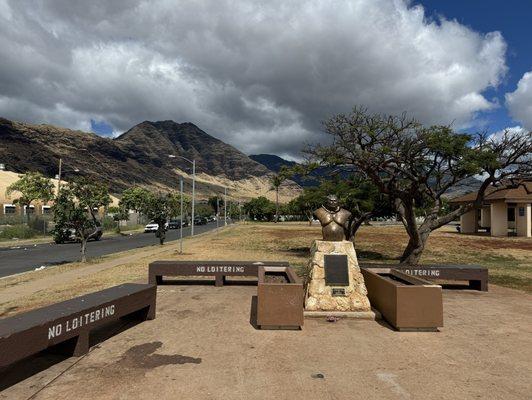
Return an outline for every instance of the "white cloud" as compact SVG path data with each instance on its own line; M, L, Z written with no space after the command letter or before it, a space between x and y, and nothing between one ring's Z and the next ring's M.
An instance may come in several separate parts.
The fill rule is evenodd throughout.
M109 1L73 2L67 0L31 1L0 1L0 41L0 115L30 122L48 122L70 127L84 126L92 119L107 121L118 133L143 120L169 119L194 122L208 132L248 152L275 152L294 156L307 141L320 139L320 122L332 113L347 111L354 105L365 105L372 111L391 113L409 112L425 123L453 123L460 127L472 122L477 113L498 106L482 95L485 89L497 86L506 71L505 59L506 43L498 32L481 34L452 20L426 20L422 6L410 7L408 2L397 0L248 1L236 2L226 0L210 1Z
M512 126L514 127L509 127L496 132L490 135L490 139L491 138L495 140L500 140L506 133L510 135L511 136L517 134L521 134L525 132L526 131L523 127L519 126Z
M512 117L523 124L526 129L532 130L532 71L525 73L518 83L517 88L514 92L506 93L506 104Z

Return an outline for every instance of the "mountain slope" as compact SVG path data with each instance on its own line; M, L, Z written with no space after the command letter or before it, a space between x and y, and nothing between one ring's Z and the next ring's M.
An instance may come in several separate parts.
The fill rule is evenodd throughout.
M270 171L262 165L252 160L239 150L209 135L190 122L180 124L173 121L152 122L146 121L135 126L114 140L117 145L130 157L144 164L153 164L161 167L165 158L173 165L183 169L190 168L190 164L181 158L168 159L168 154L173 154L196 160L197 172L203 172L213 176L225 176L230 179L242 179L257 176L267 175Z
M261 164L271 171L278 173L283 166L290 168L298 164L293 161L289 161L282 158L276 155L266 154L259 154L255 155L249 155L249 158Z
M269 178L271 172L236 149L210 136L191 123L179 124L172 121L152 122L146 121L132 128L117 139L104 138L95 134L44 125L33 125L11 121L0 118L0 163L5 164L8 170L16 172L39 171L50 177L57 175L59 158L63 160L63 178L68 180L77 175L91 176L108 185L114 194L133 185L141 185L158 191L178 188L179 176L184 176L185 190L190 190L190 165L180 158L169 158L168 153L196 159L198 175L205 177L197 183L198 194L203 197L223 192L223 185L232 187L232 181L242 181L229 196L236 198L248 198L257 195L266 195L273 198L274 192L269 193ZM286 200L297 194L298 187L287 185L283 193ZM242 192L237 189L246 187Z

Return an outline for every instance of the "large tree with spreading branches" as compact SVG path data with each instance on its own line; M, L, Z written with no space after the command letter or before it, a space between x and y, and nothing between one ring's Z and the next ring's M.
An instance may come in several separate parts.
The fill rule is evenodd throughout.
M327 165L347 165L354 168L355 173L372 182L381 192L389 197L409 236L409 241L400 259L402 263L418 264L430 233L472 209L481 206L488 187L510 178L519 178L530 174L532 170L532 134L526 131L516 132L507 131L497 135L456 133L448 126L425 126L404 114L400 116L373 114L362 108L356 107L348 114L337 114L324 123L325 131L331 138L330 144L314 146L306 150L311 160ZM452 210L447 209L444 198L450 188L472 177L480 178L480 187L474 201L463 204ZM421 221L415 220L419 209L424 209Z

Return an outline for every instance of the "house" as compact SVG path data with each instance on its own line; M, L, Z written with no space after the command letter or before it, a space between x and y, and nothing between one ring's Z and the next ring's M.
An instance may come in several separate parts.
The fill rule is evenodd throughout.
M43 203L40 201L35 201L27 208L25 208L23 213L19 204L14 204L14 199L18 198L19 193L15 192L10 195L6 194L7 187L15 182L20 178L20 174L14 172L2 170L0 168L0 223L6 222L11 222L15 219L20 219L20 216L28 214L40 216L44 216L52 213L51 208L54 202ZM118 205L118 200L115 196L111 196L112 201L111 205ZM58 183L57 179L51 179L56 192ZM100 217L103 217L105 211L103 207L99 211ZM66 182L62 180L62 185L66 184Z
M494 236L506 236L511 235L532 238L532 178L526 178L518 181L510 182L494 187L490 186L486 191L485 199L481 207L472 210L464 214L460 217L461 233L475 233L480 230L484 230ZM478 192L474 192L450 200L450 203L456 205L473 202L476 198Z

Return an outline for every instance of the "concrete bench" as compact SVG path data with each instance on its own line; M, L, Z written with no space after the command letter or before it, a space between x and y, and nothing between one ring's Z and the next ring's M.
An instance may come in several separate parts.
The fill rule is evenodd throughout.
M259 266L270 267L289 267L289 262L263 261L156 261L149 264L149 284L162 284L164 276L215 276L215 286L223 286L226 276L247 276L258 277L258 272Z
M476 265L451 265L443 264L421 265L411 266L403 265L364 263L360 263L360 268L392 268L403 272L407 274L429 280L467 281L471 289L482 291L488 291L488 283L489 277L487 268Z
M128 316L143 319L155 319L156 295L156 286L145 284L134 284L130 283L117 286L37 309L0 320L0 369L39 352L51 348L58 352L76 356L81 356L89 351L89 335L92 330L102 325L117 319Z

